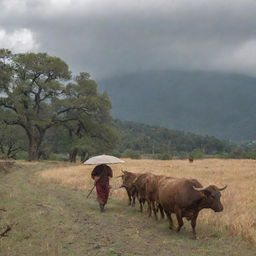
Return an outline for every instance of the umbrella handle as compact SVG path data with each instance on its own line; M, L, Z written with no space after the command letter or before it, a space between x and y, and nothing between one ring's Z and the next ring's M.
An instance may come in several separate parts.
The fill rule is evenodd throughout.
M95 184L88 194L87 197L88 198L94 189L96 185Z

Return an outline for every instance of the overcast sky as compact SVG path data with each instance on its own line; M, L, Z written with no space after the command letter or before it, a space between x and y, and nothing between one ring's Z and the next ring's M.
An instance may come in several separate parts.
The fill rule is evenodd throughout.
M70 66L71 70L76 72L83 71L90 72L95 80L117 74L135 72L142 70L163 69L178 69L213 70L228 72L232 72L256 76L256 0L250 0L115 0L0 0L0 48L9 48L15 52L38 51L63 58Z

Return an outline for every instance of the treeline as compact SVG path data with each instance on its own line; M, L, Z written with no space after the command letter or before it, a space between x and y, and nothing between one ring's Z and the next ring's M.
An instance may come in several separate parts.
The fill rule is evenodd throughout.
M104 124L98 124L99 128L95 126L93 130L88 129L88 133L84 133L82 137L74 136L76 129L72 130L69 126L56 125L47 130L43 141L40 146L38 159L62 160L74 162L77 160L82 161L86 160L90 156L104 153L107 154L113 154L120 157L128 157L138 159L142 157L160 159L164 160L178 158L182 159L191 156L195 158L202 158L206 156L232 157L236 158L241 155L241 151L244 152L241 148L237 148L224 141L211 136L202 136L186 132L171 130L164 128L131 122L118 120L113 120L110 127L104 127ZM8 158L29 159L29 142L23 129L17 126L10 126L2 124L0 135L0 143L1 151L0 156L3 158Z
M225 154L229 154L235 147L226 141L217 139L216 137L210 136L203 136L187 132L174 130L132 122L116 120L114 121L115 127L120 131L121 141L118 145L118 151L122 156L126 156L134 158L140 158L141 156L160 159L185 158L191 156L195 158L201 158L207 155L209 156Z

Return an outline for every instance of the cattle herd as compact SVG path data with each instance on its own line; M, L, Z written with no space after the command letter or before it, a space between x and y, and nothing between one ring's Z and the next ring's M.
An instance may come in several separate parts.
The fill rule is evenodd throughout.
M175 214L178 222L177 232L179 232L183 224L183 216L189 221L191 221L191 225L193 234L193 239L196 239L196 232L195 230L197 217L200 211L205 208L209 208L217 212L223 211L223 206L220 200L221 195L220 191L226 189L227 185L221 188L214 185L211 185L204 187L195 179L178 178L160 175L155 175L151 173L135 173L126 171L122 171L122 176L118 176L122 178L122 187L126 189L129 200L129 205L135 206L135 200L137 199L139 203L141 212L143 211L143 207L146 201L147 202L148 208L148 215L151 216L153 211L156 221L158 218L158 211L163 219L166 216L169 222L169 228L173 230L173 223L171 214Z

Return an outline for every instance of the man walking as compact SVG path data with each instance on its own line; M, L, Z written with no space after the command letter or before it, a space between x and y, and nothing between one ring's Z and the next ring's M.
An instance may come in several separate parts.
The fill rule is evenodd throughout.
M97 199L99 203L101 213L102 212L104 212L104 208L107 202L109 195L110 187L109 183L109 179L113 177L113 173L111 168L107 165L106 164L102 164L97 166L92 170L91 176L95 183L97 194Z

